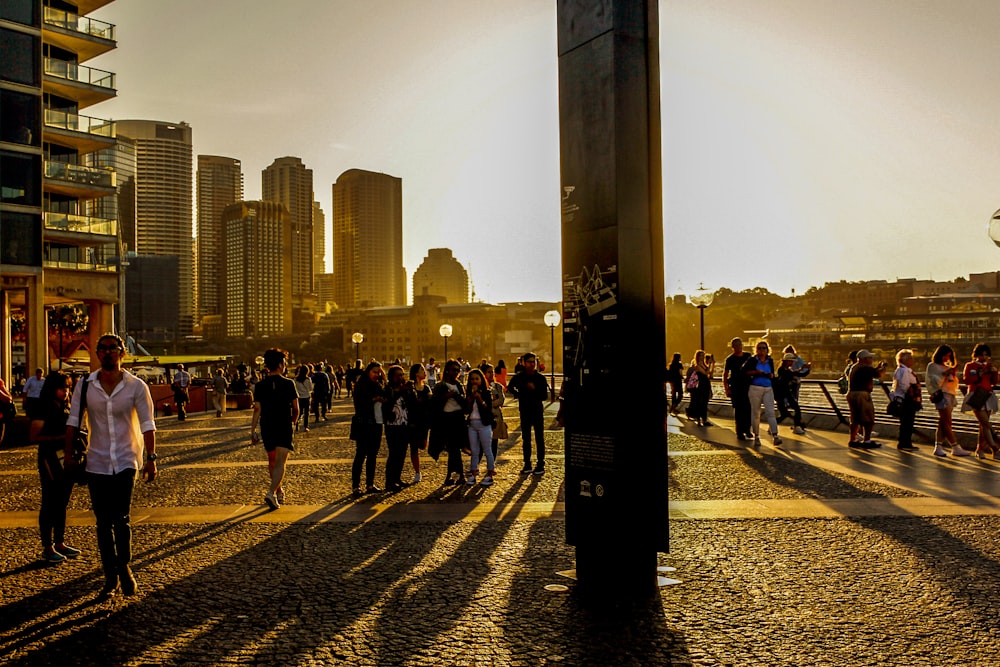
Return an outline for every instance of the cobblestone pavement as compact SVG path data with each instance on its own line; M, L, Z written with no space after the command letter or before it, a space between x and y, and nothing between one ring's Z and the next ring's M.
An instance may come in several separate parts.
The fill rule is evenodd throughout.
M759 519L687 518L671 521L671 553L659 557L680 583L663 587L653 601L632 607L598 608L580 599L562 572L574 568L573 549L564 543L562 504L562 431L548 431L549 471L542 477L521 477L519 433L503 445L497 484L491 488L441 487L444 466L424 458L424 481L396 494L350 498L349 468L354 446L347 439L348 403L340 400L331 419L297 436L285 507L269 513L261 502L267 475L262 451L247 444L249 412L159 421L158 448L163 455L160 478L137 487L133 516L138 596L94 602L102 580L85 489L75 490L67 541L85 550L79 558L54 566L41 565L34 517L39 497L33 449L25 447L0 452L0 665L52 665L1000 665L998 625L1000 518L991 514L948 516L924 514L800 518L795 504L825 500L933 500L933 493L878 471L905 464L886 456L862 476L765 448L760 452L727 440L724 419L709 437L671 429L671 501L771 501L783 510ZM517 426L516 407L506 410L512 429Z

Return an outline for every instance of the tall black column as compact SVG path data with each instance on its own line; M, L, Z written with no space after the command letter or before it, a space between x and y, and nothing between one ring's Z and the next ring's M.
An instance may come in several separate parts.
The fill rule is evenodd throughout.
M558 26L562 211L564 330L567 542L576 548L578 585L582 594L634 600L655 593L657 552L668 550L666 403L664 390L665 350L657 0L558 0Z

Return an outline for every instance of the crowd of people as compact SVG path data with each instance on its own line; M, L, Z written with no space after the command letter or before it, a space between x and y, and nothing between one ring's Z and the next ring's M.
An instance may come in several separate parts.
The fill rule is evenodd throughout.
M387 367L375 360L363 367L360 359L349 370L324 363L301 364L291 372L285 351L274 348L264 351L261 374L241 367L230 374L219 368L210 376L216 417L226 415L225 394L248 392L254 397L249 442L264 447L269 471L264 503L276 511L285 501L284 478L287 461L294 449L295 431L309 432L311 422L326 421L334 399L346 394L354 408L349 437L356 446L351 472L353 496L397 491L423 480L420 465L423 451L436 460L444 454L448 469L443 484L489 487L494 483L499 441L509 437L502 409L508 395L517 398L524 436L522 474L542 475L546 469L542 408L550 389L533 353L520 358L511 377L502 359L495 367L484 359L476 368L461 359L449 359L439 366L434 359L405 368L398 360ZM41 368L25 382L21 403L30 420L29 439L35 446L42 493L38 521L43 561L54 564L79 555L81 550L66 543L66 514L75 483L86 484L96 519L97 543L106 581L98 596L105 599L117 594L134 595L138 585L129 565L132 556L130 512L136 477L151 481L157 476L155 411L149 384L121 366L125 347L120 337L110 334L101 337L96 348L100 370L78 377L58 370L45 375ZM180 419L184 419L192 377L180 364L175 369L170 382ZM384 463L384 487L375 483L383 436L389 451ZM15 409L14 398L0 380L0 402ZM76 441L89 432L89 445L85 458L80 458ZM403 479L407 458L414 470L409 482Z
M970 360L960 368L954 349L945 344L936 348L926 368L923 385L914 369L915 357L911 348L896 352L887 412L899 421L897 449L907 452L919 451L913 440L916 414L922 409L924 392L938 414L933 454L937 456L970 456L1000 458L1000 449L990 423L990 416L998 411L998 401L993 389L1000 379L988 345L981 343L973 347ZM772 357L768 341L756 342L754 354L744 350L743 342L738 336L730 341L732 353L725 358L721 379L725 394L732 404L737 439L761 446L761 419L774 446L781 447L783 443L777 427L785 419L792 419L792 434L806 434L799 398L801 381L813 368L788 344L779 358ZM850 431L848 446L855 449L881 448L881 443L873 439L876 414L872 393L877 382L882 382L887 366L885 361L876 362L874 352L862 348L850 353L840 381L850 413ZM685 391L689 394L685 415L696 426L709 426L708 407L716 374L716 363L713 355L697 349L686 370L680 353L675 353L666 369L669 411L678 416ZM959 445L953 429L953 412L956 407L975 416L978 426L978 444L973 451ZM963 397L959 386L964 383L967 389Z

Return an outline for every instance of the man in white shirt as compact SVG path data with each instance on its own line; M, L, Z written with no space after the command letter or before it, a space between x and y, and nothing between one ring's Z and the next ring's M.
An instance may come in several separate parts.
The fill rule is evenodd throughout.
M37 368L34 375L28 378L23 387L23 396L22 407L26 415L32 419L41 419L37 409L42 387L44 384L44 372L42 368Z
M100 338L96 349L102 368L86 377L86 408L90 437L86 466L91 503L96 519L98 545L106 581L99 595L101 599L113 596L120 588L125 595L135 595L137 584L129 565L132 553L131 542L130 511L136 474L141 469L144 481L152 482L156 475L156 468L154 408L149 389L145 382L121 368L121 359L125 349L122 340L114 334L106 334ZM73 466L73 442L81 422L81 396L84 392L82 382L73 393L70 415L67 421L65 466Z

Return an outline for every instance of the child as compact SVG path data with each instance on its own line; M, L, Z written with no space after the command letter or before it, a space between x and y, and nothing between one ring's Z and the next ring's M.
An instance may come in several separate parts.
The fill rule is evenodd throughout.
M468 374L466 398L467 404L469 442L471 450L471 463L466 484L470 486L475 485L481 456L485 455L487 463L487 473L481 482L481 486L490 486L493 482L495 462L491 446L492 434L494 420L491 395L483 373L478 369L473 369Z

